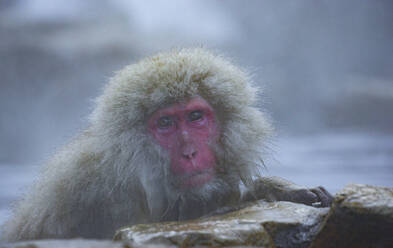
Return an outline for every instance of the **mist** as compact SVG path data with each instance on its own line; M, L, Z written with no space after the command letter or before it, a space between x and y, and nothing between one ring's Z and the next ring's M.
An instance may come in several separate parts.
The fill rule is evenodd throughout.
M207 1L136 1L116 0L112 1L42 0L9 0L0 2L0 128L0 225L10 213L11 202L20 197L36 177L40 167L48 158L87 126L87 118L93 107L93 102L113 73L124 66L156 52L177 47L202 46L222 53L253 74L254 83L262 88L260 107L269 113L276 127L276 136L271 143L271 158L267 159L266 175L280 176L306 186L324 185L334 193L348 183L353 182L393 187L393 0L377 0L265 1Z

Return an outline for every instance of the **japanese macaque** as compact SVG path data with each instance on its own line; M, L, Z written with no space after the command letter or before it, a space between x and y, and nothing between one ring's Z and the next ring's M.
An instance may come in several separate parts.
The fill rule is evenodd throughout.
M266 153L266 144L273 130L264 113L257 108L257 88L252 86L248 75L223 58L200 48L175 50L147 58L120 71L110 81L96 102L96 106L89 120L90 126L50 160L38 181L15 208L13 217L3 226L3 238L8 241L51 238L111 238L117 229L123 226L142 223L184 220L200 217L228 206L235 206L244 201L259 199L274 200L287 200L311 205L328 206L332 197L322 188L306 189L276 178L257 178L258 173ZM247 189L242 193L240 185Z

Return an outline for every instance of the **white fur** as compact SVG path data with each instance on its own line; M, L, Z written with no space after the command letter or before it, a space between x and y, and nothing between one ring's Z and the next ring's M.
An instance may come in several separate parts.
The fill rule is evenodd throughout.
M117 228L126 225L166 220L173 220L197 217L228 203L227 196L237 192L240 179L247 185L256 168L262 165L266 141L272 128L263 113L256 108L257 88L251 85L249 75L226 60L203 49L179 49L146 58L121 70L110 80L103 93L96 101L96 107L90 117L90 126L48 162L39 180L18 204L11 219L3 226L3 236L9 241L49 238L69 238L81 236L88 238L111 238ZM145 123L152 113L163 106L195 96L203 97L213 107L218 117L220 133L219 144L215 147L219 171L216 179L200 188L187 191L182 191L172 187L166 152L153 142L145 129Z

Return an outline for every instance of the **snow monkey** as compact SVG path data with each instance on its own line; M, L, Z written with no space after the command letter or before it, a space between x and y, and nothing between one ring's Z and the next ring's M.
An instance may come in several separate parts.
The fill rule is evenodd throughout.
M16 206L13 216L3 227L3 238L8 241L51 238L111 238L117 229L123 226L142 223L184 220L200 217L227 206L234 206L244 201L263 198L269 201L278 200L287 200L311 205L328 206L332 198L323 188L305 189L280 179L255 177L263 163L266 147L272 128L265 114L257 108L257 88L253 86L247 73L224 58L201 48L174 50L146 58L119 71L106 86L102 95L97 98L95 108L90 116L88 128L60 151L49 161L39 180Z

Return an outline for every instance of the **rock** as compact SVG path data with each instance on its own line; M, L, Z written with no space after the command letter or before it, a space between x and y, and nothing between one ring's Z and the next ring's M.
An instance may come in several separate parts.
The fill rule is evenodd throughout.
M368 247L384 248L393 247L393 188L388 188L355 184L346 187L336 195L331 208L317 208L289 202L276 202L270 203L263 201L249 203L239 210L217 216L207 217L191 221L142 224L120 229L115 235L114 240L119 242L77 239L73 240L50 240L21 242L10 244L0 244L0 248L47 248L51 247L66 248L108 248L149 247L153 248L205 246L212 247L235 246L282 247L338 248L345 247L363 248Z
M345 247L355 247L359 248L366 247L393 247L393 188L388 188L356 184L352 184L347 186L336 195L333 204L326 220L311 246L313 248L336 247L334 248Z
M230 246L248 246L271 247L308 247L319 228L320 223L327 214L329 208L316 208L304 205L287 202L281 202L269 203L262 201L258 201L240 210L226 214L197 220L180 222L172 222L149 224L141 224L119 230L116 234L114 239L130 242L133 246L141 246L159 244L163 245L187 247L194 246L209 246L213 247Z
M47 240L29 241L19 242L7 244L0 244L0 248L129 248L128 244L124 244L121 242L115 242L108 240L97 240L75 239L69 240Z

